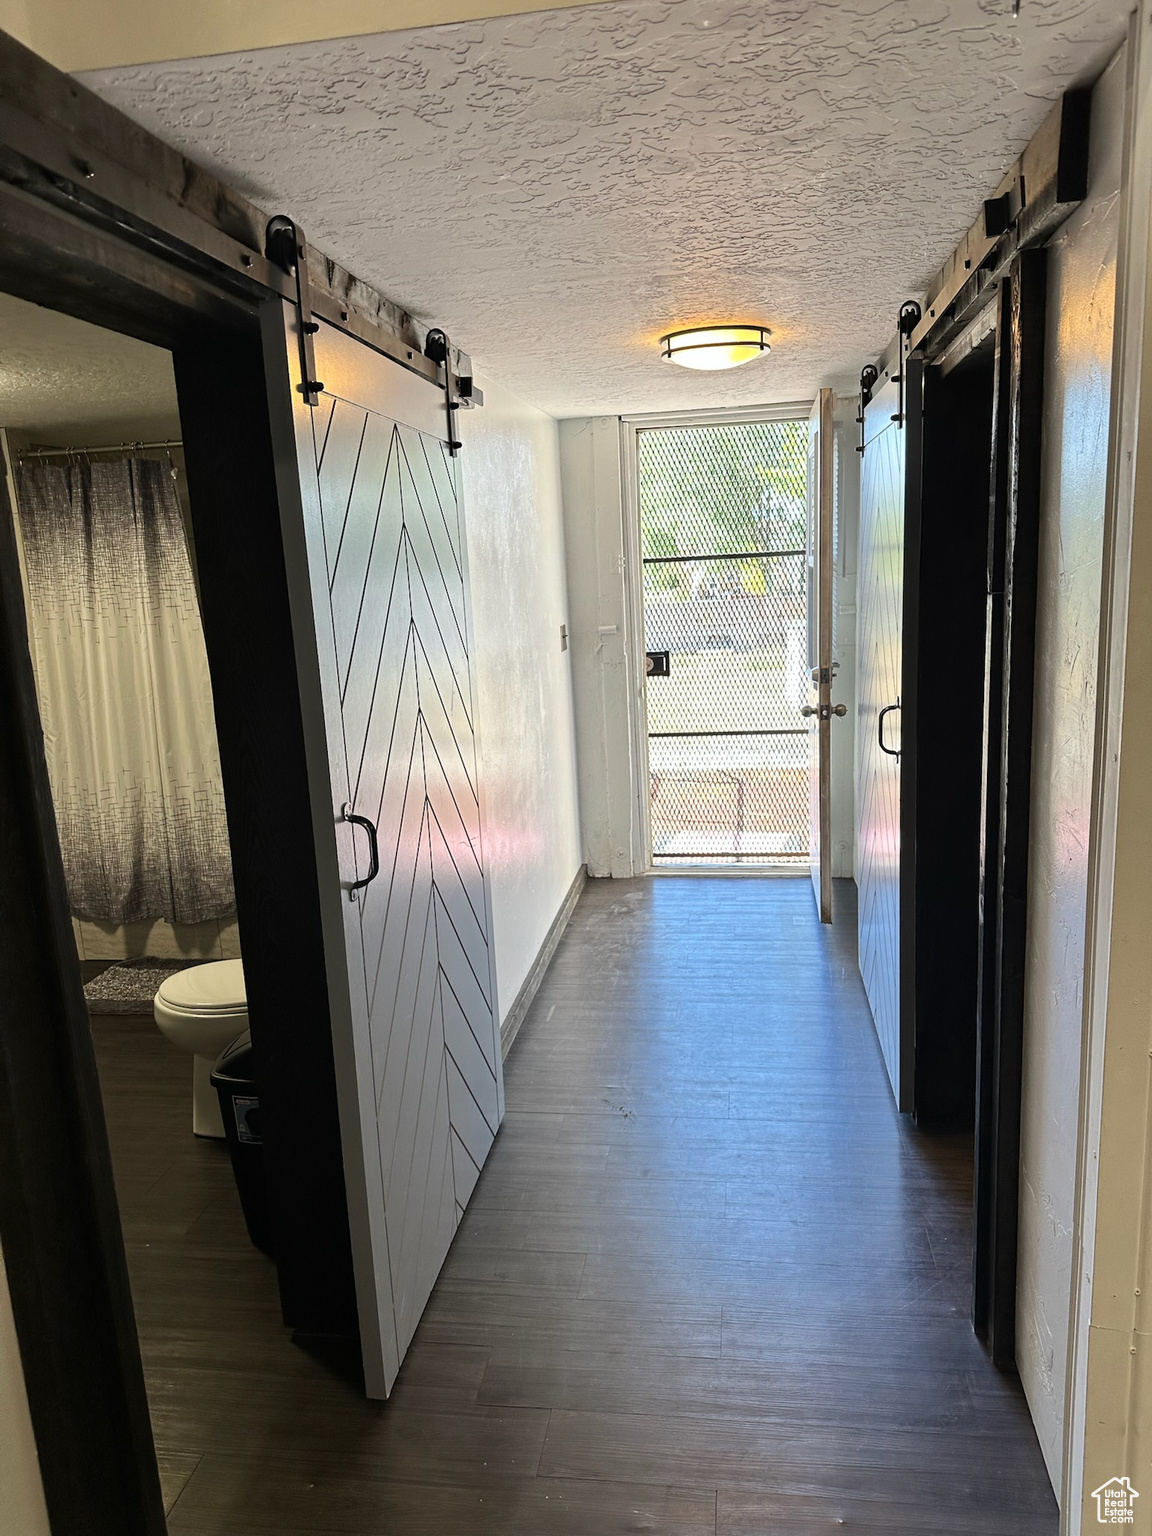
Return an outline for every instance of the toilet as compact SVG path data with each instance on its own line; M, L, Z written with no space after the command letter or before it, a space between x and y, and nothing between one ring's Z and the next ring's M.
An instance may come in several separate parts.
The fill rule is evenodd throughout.
M162 1033L177 1046L193 1054L193 1130L196 1135L223 1139L225 1134L217 1096L209 1081L213 1065L220 1052L248 1027L245 983L242 962L238 959L194 965L169 975L154 997L154 1018Z

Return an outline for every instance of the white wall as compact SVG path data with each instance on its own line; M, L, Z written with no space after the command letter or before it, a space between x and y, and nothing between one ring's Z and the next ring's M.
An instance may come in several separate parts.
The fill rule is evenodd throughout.
M1152 287L1152 5L1144 0L1129 32L1132 85L1118 286L1112 484L1105 533L1104 616L1092 837L1082 1093L1069 1409L1062 1536L1100 1531L1092 1491L1114 1476L1128 1476L1141 1494L1135 1506L1135 1536L1152 1533L1152 1252L1149 1201L1152 1185L1152 735Z
M3 1260L0 1254L0 1536L49 1536L49 1526L36 1450Z
M858 396L841 396L835 401L835 538L833 659L838 665L832 692L833 704L845 703L847 714L832 720L831 735L832 868L834 877L853 877L855 872L855 788L856 584L859 535L860 455L857 451L860 430L855 420L859 407Z
M570 654L561 650L561 626L568 622L557 422L483 378L484 407L460 413L464 484L486 816L486 862L490 872L498 988L503 1022L582 863L579 838Z
M628 877L643 867L636 820L636 778L629 717L632 670L630 659L624 568L622 458L622 424L617 417L565 420L560 423L560 447L564 492L564 514L582 844L590 875Z
M1032 786L1020 1187L1017 1352L1020 1375L1053 1483L1060 1490L1073 1242L1089 846L1119 212L1125 76L1122 55L1111 64L1093 93L1090 194L1053 241L1050 253Z

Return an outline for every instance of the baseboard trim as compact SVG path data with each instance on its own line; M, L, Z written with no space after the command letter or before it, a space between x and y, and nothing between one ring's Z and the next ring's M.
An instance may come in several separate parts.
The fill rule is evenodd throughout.
M718 864L684 865L667 864L655 865L642 872L643 875L658 878L682 877L697 878L806 879L812 879L808 864L800 867L776 866L726 865Z
M506 1059L542 981L545 973L565 930L588 877L587 864L582 864L564 898L527 975L501 1027L502 1057Z

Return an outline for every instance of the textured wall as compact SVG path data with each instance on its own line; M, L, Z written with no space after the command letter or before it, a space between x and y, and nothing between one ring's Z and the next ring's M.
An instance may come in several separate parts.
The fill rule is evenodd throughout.
M833 866L834 877L853 877L855 870L856 591L858 547L861 455L856 451L860 431L855 419L859 406L859 395L846 395L836 399L836 521L833 638L833 659L839 664L833 688L833 702L846 704L847 713L832 722L831 785Z
M641 868L635 795L637 768L633 760L629 715L632 689L624 573L622 427L617 417L600 417L589 420L566 419L560 426L567 578L571 626L572 664L578 760L580 816L583 853L591 876L629 877Z
M560 648L560 626L568 622L556 422L484 379L485 406L480 410L460 413L465 498L487 818L485 854L491 882L498 990L502 1015L511 1007L582 860L579 845L570 656Z
M1065 84L1106 59L1122 39L1130 0L1025 0L1016 20L1009 0L616 0L606 5L92 73L85 81L194 158L219 170L266 210L296 215L313 241L421 318L444 324L485 373L552 414L570 416L811 398L820 384L855 385L860 367L887 344L901 300L921 292ZM746 318L773 328L773 354L726 375L701 375L660 363L654 346L662 330L706 318Z
M1125 79L1122 55L1100 80L1093 99L1090 196L1059 233L1050 254L1042 518L1039 566L1021 1168L1017 1355L1020 1373L1053 1482L1059 1493L1071 1275L1083 998L1083 976L1094 733Z

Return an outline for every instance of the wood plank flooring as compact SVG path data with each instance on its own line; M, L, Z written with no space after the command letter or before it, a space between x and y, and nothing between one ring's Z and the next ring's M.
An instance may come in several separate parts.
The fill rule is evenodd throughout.
M194 1140L189 1129L190 1064L144 1018L94 1020L154 1423L175 1536L386 1536L632 1536L810 1536L837 1531L872 1536L1056 1536L1057 1511L1018 1383L995 1372L968 1327L971 1154L966 1140L926 1138L896 1115L855 963L851 885L838 887L838 926L821 930L807 880L669 877L589 883L507 1064L507 1118L388 1405L365 1403L350 1374L294 1345L280 1325L272 1265L247 1244L223 1147Z

